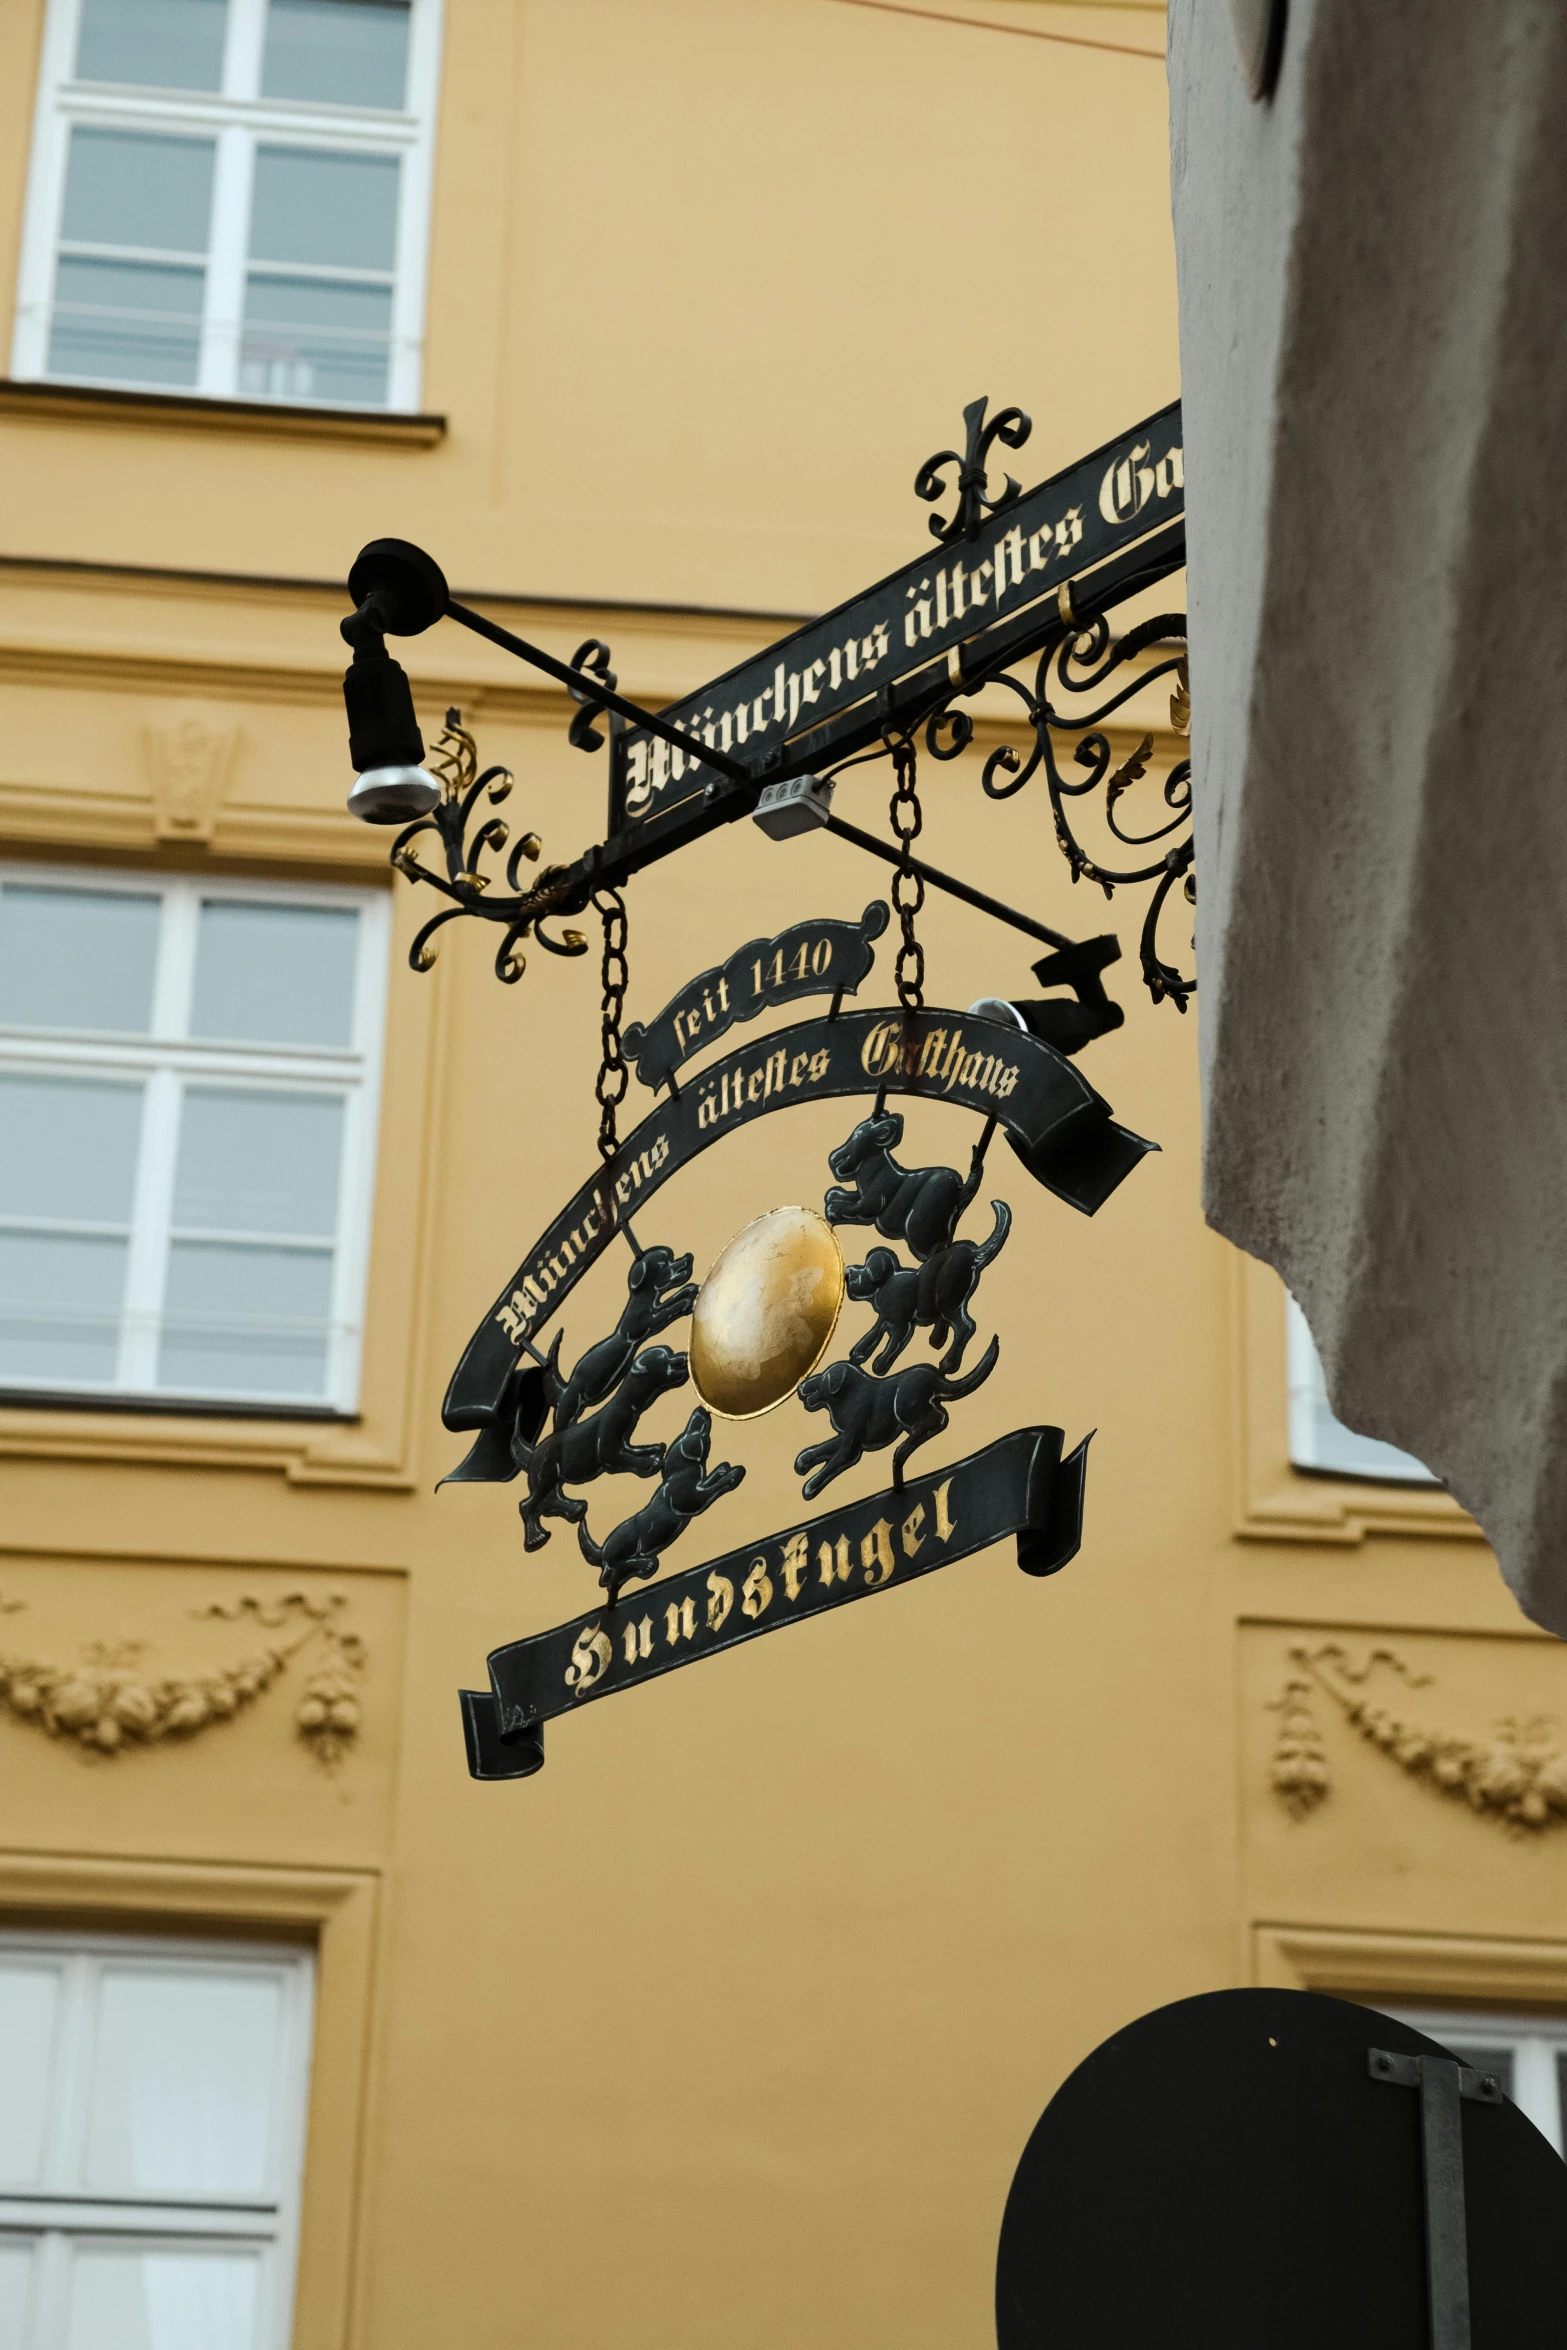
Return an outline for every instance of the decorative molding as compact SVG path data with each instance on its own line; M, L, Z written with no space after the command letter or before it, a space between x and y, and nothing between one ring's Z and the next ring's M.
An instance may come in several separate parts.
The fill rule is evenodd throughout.
M1355 1546L1374 1534L1485 1541L1479 1526L1447 1492L1298 1470L1290 1463L1284 1289L1272 1269L1238 1251L1233 1251L1234 1451L1236 1466L1235 1532L1240 1538Z
M290 1936L314 1944L316 1987L305 2175L293 2350L341 2350L348 2337L364 2191L362 2157L379 1892L378 1873L175 1862L137 1857L102 1857L0 1850L0 1917L13 1926L71 1923L90 1931L213 1931Z
M1519 2007L1567 2006L1567 1941L1394 1932L1257 1921L1251 1929L1251 1980L1261 1986L1308 1990L1354 1999L1427 2001L1441 2005L1470 2002Z
M347 1601L340 1592L320 1596L299 1588L269 1601L251 1592L192 1611L199 1618L251 1623L282 1635L217 1668L160 1674L141 1664L146 1643L130 1640L91 1643L78 1665L59 1665L0 1651L0 1709L52 1736L70 1736L95 1754L115 1758L137 1745L192 1736L236 1717L265 1692L304 1648L315 1642L318 1656L293 1713L296 1734L321 1764L331 1769L347 1754L360 1727L359 1681L367 1658L364 1643L338 1621ZM6 1601L2 1612L15 1613L23 1603Z
M0 417L187 432L191 430L255 437L370 444L410 449L435 447L446 437L447 421L443 415L372 410L333 410L304 406L0 379Z
M167 726L144 729L154 813L154 831L159 842L210 844L242 736L237 723L220 721L193 707Z
M1332 1778L1314 1705L1323 1694L1331 1699L1357 1731L1413 1778L1442 1794L1466 1800L1474 1811L1521 1834L1537 1833L1567 1817L1567 1756L1545 1717L1504 1717L1483 1740L1426 1728L1374 1700L1367 1687L1378 1668L1401 1679L1410 1690L1430 1687L1433 1676L1415 1672L1391 1646L1370 1646L1357 1665L1341 1641L1313 1645L1298 1641L1289 1649L1289 1670L1280 1694L1268 1704L1280 1717L1269 1776L1274 1791L1297 1820L1307 1818L1331 1794Z

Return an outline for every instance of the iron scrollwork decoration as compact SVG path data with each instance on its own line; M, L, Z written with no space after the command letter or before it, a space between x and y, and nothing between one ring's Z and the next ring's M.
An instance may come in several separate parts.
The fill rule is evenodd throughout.
M1149 618L1114 640L1107 616L1100 612L1041 653L1031 686L1005 673L984 681L1009 691L1022 704L1034 733L1034 748L1024 757L1006 743L990 752L981 774L982 789L991 800L1009 799L1042 770L1050 798L1056 841L1074 879L1097 883L1110 899L1117 888L1153 883L1139 942L1143 978L1155 1003L1168 999L1183 1013L1197 984L1161 955L1157 933L1167 901L1179 883L1186 903L1195 903L1190 758L1179 758L1161 780L1162 811L1146 830L1126 830L1120 805L1147 773L1156 749L1148 732L1117 766L1105 723L1132 698L1165 678L1171 679L1170 726L1178 737L1190 734L1190 703L1185 614L1168 613ZM1069 806L1103 790L1105 826L1120 850L1155 852L1125 864L1110 854L1091 855L1074 832ZM937 759L955 758L972 740L972 721L949 703L930 715L926 748ZM1072 764L1087 771L1078 779L1062 771L1056 738L1073 735Z
M587 953L587 941L581 933L567 929L557 941L544 927L544 916L569 894L557 888L564 868L545 867L533 892L520 891L520 865L538 862L542 845L536 832L524 830L514 842L504 870L505 897L485 897L497 875L482 868L486 855L504 850L510 833L504 818L487 815L480 803L497 806L508 798L514 781L511 771L497 764L479 772L476 740L462 725L460 710L450 707L429 763L443 790L436 808L403 828L392 846L391 863L412 882L427 884L452 902L423 925L410 948L409 963L415 971L427 971L435 961L434 935L447 923L468 914L506 925L495 959L496 977L513 985L526 969L519 943L530 934L551 953L574 958ZM413 843L422 835L435 834L444 856L444 876L421 863Z
M1059 1427L1021 1429L948 1468L913 1474L912 1456L947 1430L950 1409L985 1385L1000 1358L995 1334L965 1370L977 1329L971 1302L1013 1227L1010 1205L991 1199L989 1232L970 1238L957 1228L980 1194L990 1142L1000 1131L1033 1178L1091 1214L1152 1147L1121 1129L1064 1054L1015 1024L932 1008L846 1012L838 986L828 1016L773 1030L668 1088L662 1099L541 1237L470 1343L449 1387L443 1418L472 1445L447 1482L528 1482L520 1507L526 1551L543 1547L556 1520L571 1526L605 1596L595 1611L494 1652L488 1690L462 1693L470 1767L478 1778L524 1777L542 1766L544 1721L820 1610L902 1583L1012 1534L1024 1572L1046 1576L1067 1563L1080 1546L1087 1438L1065 1459ZM744 1465L713 1458L715 1413L733 1422L758 1416L749 1401L729 1400L697 1367L705 1294L730 1274L738 1285L716 1315L743 1362L772 1309L746 1288L748 1259L730 1244L699 1288L690 1253L636 1240L628 1216L696 1155L759 1116L821 1098L875 1096L830 1155L823 1211L774 1210L762 1223L813 1224L846 1292L872 1319L839 1360L822 1365L838 1315L834 1303L807 1369L793 1358L760 1410L789 1396L828 1419L832 1434L800 1449L795 1465L807 1503L868 1454L892 1450L890 1486L660 1581L642 1604L627 1589L652 1579L695 1520L740 1486ZM542 1330L619 1232L633 1251L616 1326L564 1368L561 1329L541 1352ZM984 1120L965 1169L906 1160L903 1110L888 1107L888 1094L958 1104ZM806 948L802 974L825 993L836 975L810 948L843 933L858 977L886 915L875 907L856 925L810 921L783 935ZM590 1528L588 1489L612 1473L650 1480L649 1497L602 1535ZM696 1382L700 1399L669 1440L650 1439L642 1425L660 1402ZM701 979L682 989L644 1033L688 1040L672 1014L691 1005ZM884 1242L844 1270L836 1235L867 1226ZM802 1254L770 1275L786 1300L817 1280ZM694 1316L691 1347L677 1350L662 1335ZM902 1360L922 1333L930 1355Z

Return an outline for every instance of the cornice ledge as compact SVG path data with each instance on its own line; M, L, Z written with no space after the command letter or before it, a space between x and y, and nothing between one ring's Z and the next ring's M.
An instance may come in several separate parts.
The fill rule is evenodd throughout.
M0 418L226 433L255 437L354 443L414 449L436 447L447 435L445 415L328 409L278 403L212 399L188 394L168 394L0 378Z

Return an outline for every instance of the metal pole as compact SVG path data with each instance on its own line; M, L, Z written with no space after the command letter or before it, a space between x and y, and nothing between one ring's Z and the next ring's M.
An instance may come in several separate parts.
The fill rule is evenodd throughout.
M1078 942L1024 915L919 859L910 859L911 867L926 883L1045 944L1060 950ZM900 853L887 842L833 815L827 815L824 828L889 864L900 864Z
M644 727L691 758L749 789L758 789L758 781L744 765L713 749L598 682L590 672L578 670L497 625L452 598L446 605L447 614L469 629L533 665L594 705L615 711L631 723Z

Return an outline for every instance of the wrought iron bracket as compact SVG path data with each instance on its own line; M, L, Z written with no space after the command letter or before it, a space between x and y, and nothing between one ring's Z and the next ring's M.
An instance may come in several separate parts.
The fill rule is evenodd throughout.
M1496 2104L1504 2101L1499 2079L1446 2057L1402 2054L1371 2047L1367 2065L1373 2080L1420 2091L1427 2270L1431 2350L1472 2350L1461 2119L1463 2099Z

